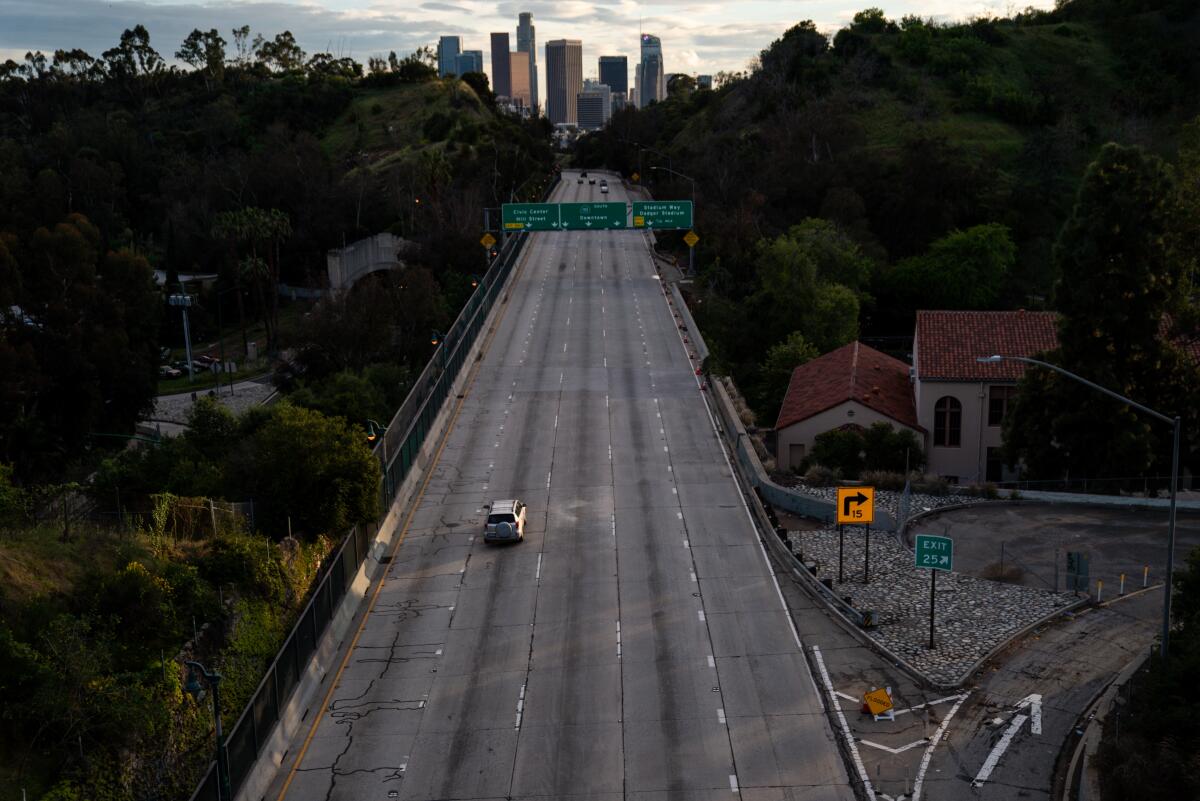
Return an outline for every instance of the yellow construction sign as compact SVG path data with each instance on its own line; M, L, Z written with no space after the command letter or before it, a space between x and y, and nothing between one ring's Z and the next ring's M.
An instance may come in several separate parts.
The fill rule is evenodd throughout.
M877 716L884 714L893 708L893 701L885 688L880 688L864 694L863 699L871 714Z
M693 231L689 231L683 238L684 241L690 249L698 243L699 239L698 235Z
M491 248L497 241L493 235L489 232L484 234L480 241L481 244L486 248Z

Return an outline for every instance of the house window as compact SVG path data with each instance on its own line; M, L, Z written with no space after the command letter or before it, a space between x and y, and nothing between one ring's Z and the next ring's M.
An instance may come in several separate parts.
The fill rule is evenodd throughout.
M1004 418L1016 397L1016 387L1009 385L994 385L989 388L988 426L998 426L1002 424Z
M959 447L961 444L961 426L962 410L961 403L955 398L951 396L942 396L935 405L934 446Z
M986 481L995 483L1003 480L1003 455L1001 447L988 447L986 450Z

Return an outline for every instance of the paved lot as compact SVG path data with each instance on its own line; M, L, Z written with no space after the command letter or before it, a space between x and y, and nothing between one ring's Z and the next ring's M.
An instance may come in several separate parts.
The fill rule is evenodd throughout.
M1067 589L1066 553L1073 550L1087 553L1091 564L1087 592L1095 593L1097 580L1103 580L1105 598L1118 593L1121 573L1126 573L1126 591L1141 587L1143 568L1149 566L1149 584L1161 583L1165 570L1167 515L1165 511L1041 504L1013 504L998 503L944 512L916 523L913 532L943 534L954 537L956 568L975 575L999 571L1002 547L1006 572L1016 568L1012 578L1027 586L1048 589L1058 588ZM1177 520L1176 566L1181 564L1189 550L1200 545L1200 514L1180 511Z
M635 798L677 801L739 798L766 801L854 798L820 695L722 451L641 235L633 232L538 234L529 246L494 338L466 392L463 406L343 674L336 676L332 703L297 740L269 798L308 801L383 799ZM519 497L530 505L525 543L510 547L485 547L479 535L489 499ZM576 183L569 172L556 201L600 199L598 187ZM609 200L625 199L616 181ZM279 790L295 766L286 794Z

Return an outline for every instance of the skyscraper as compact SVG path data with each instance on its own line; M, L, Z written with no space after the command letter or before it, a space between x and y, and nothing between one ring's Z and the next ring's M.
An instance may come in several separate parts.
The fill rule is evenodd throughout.
M496 97L512 97L512 83L510 75L510 63L509 34L505 32L494 32L490 34L492 79L492 87Z
M577 124L577 103L578 95L582 89L582 42L578 40L561 39L549 41L546 45L547 101L546 106L547 116L552 123Z
M528 53L529 61L530 106L535 117L539 113L539 95L537 75L536 48L536 36L535 27L532 23L532 14L528 12L519 13L519 24L517 30L517 51Z
M480 50L464 50L456 56L454 73L461 76L471 72L483 72L483 52Z
M530 53L517 51L510 54L510 99L514 105L523 110L531 111L532 98L531 93L529 63Z
M439 77L444 77L450 74L455 74L457 70L455 60L462 50L461 36L442 36L439 40L437 56Z
M611 116L612 110L612 95L610 87L601 82L587 80L578 96L577 104L578 126L585 130L599 130L607 123Z
M660 37L644 33L641 37L641 57L640 90L639 107L648 106L651 101L659 102L665 99L666 94L665 75Z
M603 56L599 56L599 82L608 86L614 96L623 95L628 92L628 60L626 56Z

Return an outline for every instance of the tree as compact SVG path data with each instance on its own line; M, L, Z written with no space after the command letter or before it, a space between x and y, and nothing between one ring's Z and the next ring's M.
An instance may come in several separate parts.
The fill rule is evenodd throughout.
M239 311L245 331L244 314L241 307L241 285L249 285L255 289L267 329L268 351L273 352L278 348L277 318L279 269L278 252L280 243L293 233L288 215L276 209L263 209L255 207L246 207L237 211L223 212L216 216L213 226L213 235L236 245L241 245L249 249L249 254L238 261L235 273L239 288ZM267 253L266 260L259 255L261 249Z
M261 35L255 38L253 50L256 60L276 72L291 72L300 71L304 66L306 54L297 43L293 35L289 30L282 33L277 34L273 40L265 40Z
M277 405L264 424L251 435L241 458L236 462L233 477L256 501L256 518L264 530L279 536L287 532L289 516L295 532L311 537L321 534L338 537L353 524L375 519L378 509L380 466L367 445L363 430L338 418L333 418L284 402Z
M216 29L212 29L206 33L195 28L184 41L175 56L193 68L204 72L206 88L211 88L212 82L221 82L224 72L226 41L219 35Z
M1139 148L1106 145L1084 174L1072 215L1063 228L1053 254L1061 276L1055 299L1061 316L1058 328L1059 348L1044 356L1047 360L1164 413L1185 416L1184 431L1195 431L1197 412L1189 394L1198 376L1195 368L1166 336L1166 322L1183 300L1180 290L1184 283L1183 262L1171 253L1175 185L1169 166ZM1009 464L1022 463L1030 476L1056 478L1069 474L1091 477L1136 476L1150 469L1159 476L1170 472L1170 428L1076 382L1044 370L1028 369L1020 385L1017 403L1005 420L1005 447Z
M993 223L954 231L934 242L925 254L903 260L889 272L885 280L885 292L911 317L917 308L967 310L995 309L1016 262L1016 249L1009 230L1005 225Z
M119 80L125 80L152 75L163 70L165 65L161 57L150 43L150 36L146 28L140 24L131 29L126 29L121 35L118 45L102 54L110 75Z
M822 353L850 342L857 334L859 302L853 288L864 284L871 264L861 253L856 244L845 237L834 224L820 220L806 220L775 239L760 241L757 252L760 287L755 299L755 324L762 340L777 341L797 330Z
M772 420L777 416L779 407L786 393L795 368L819 356L819 351L797 330L791 334L783 341L771 347L768 351L759 372L759 381L755 389L754 408L765 411L764 420Z

